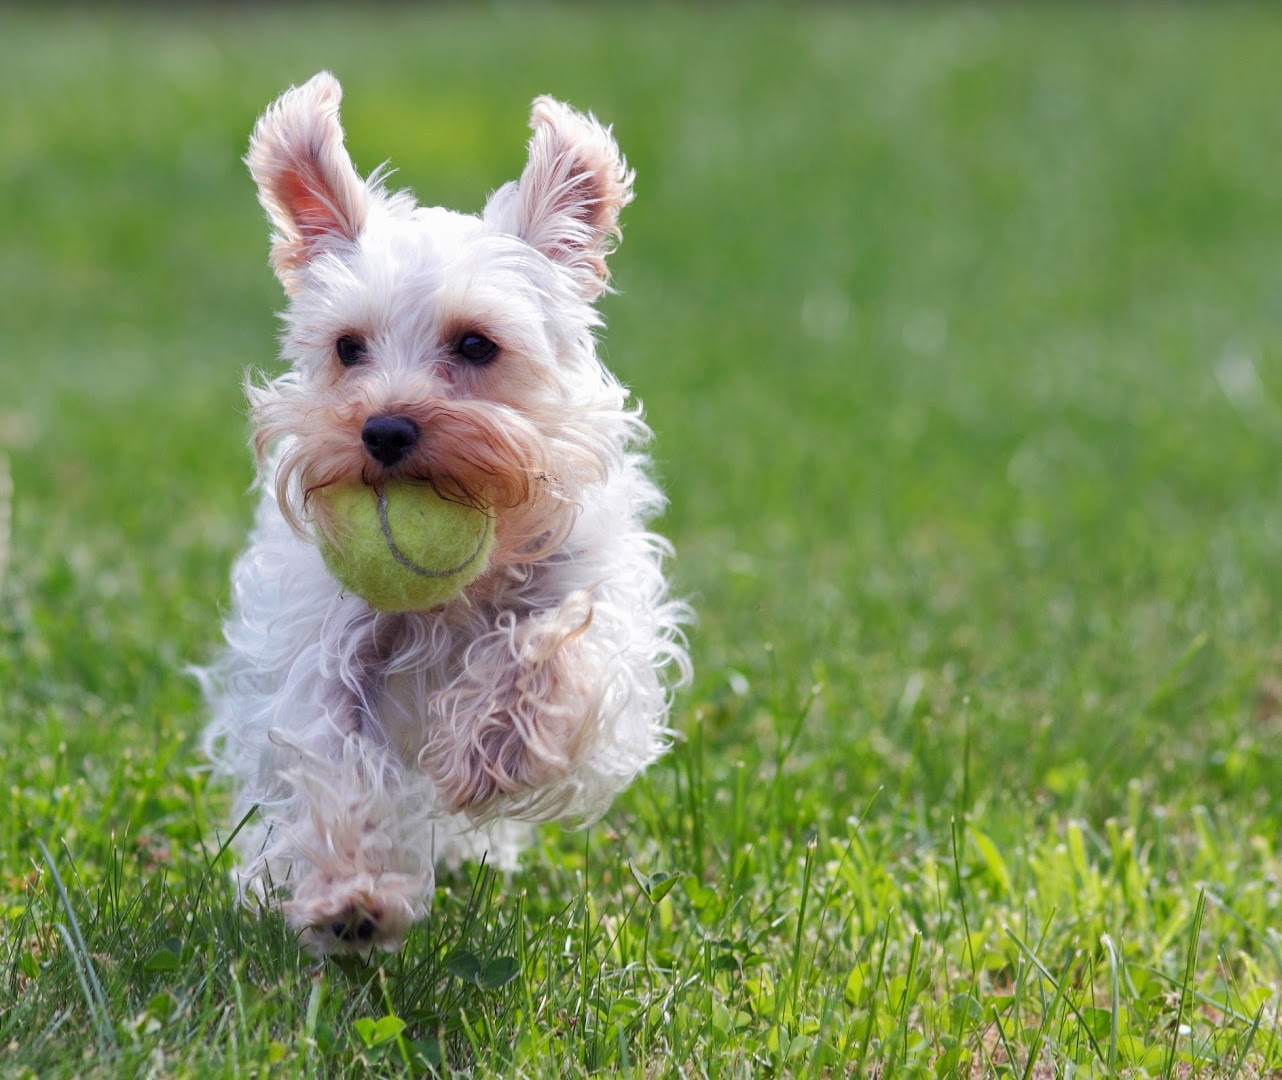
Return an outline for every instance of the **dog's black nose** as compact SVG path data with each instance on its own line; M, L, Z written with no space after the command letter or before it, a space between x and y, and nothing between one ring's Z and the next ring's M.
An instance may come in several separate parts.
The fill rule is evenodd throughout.
M362 440L368 453L383 466L390 468L400 462L419 440L419 427L407 417L395 415L368 418L362 428Z

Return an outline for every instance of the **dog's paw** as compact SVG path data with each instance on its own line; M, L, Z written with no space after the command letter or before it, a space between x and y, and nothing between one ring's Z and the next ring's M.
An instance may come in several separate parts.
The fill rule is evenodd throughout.
M399 948L408 930L425 912L423 900L425 885L422 880L408 875L386 873L379 875L362 874L349 879L308 882L301 886L284 906L287 922L299 935L300 943L317 955L336 953L367 953L376 947L390 952Z

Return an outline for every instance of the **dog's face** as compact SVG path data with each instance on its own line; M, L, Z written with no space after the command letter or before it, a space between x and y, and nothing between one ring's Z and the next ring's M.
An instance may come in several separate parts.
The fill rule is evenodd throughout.
M429 483L447 497L492 507L498 518L498 561L536 558L564 537L583 486L600 480L616 463L630 428L624 392L596 359L592 333L599 321L591 304L607 287L606 255L617 238L619 210L631 200L631 177L610 134L593 120L545 97L534 101L529 158L519 181L498 189L480 218L416 205L407 193L387 193L377 172L365 181L357 174L343 144L337 80L324 72L282 96L259 121L246 159L273 227L272 264L289 297L283 352L293 370L264 386L249 386L256 452L264 465L273 446L283 447L275 467L278 499L286 517L298 532L328 528L319 491L332 484L380 484L392 478Z

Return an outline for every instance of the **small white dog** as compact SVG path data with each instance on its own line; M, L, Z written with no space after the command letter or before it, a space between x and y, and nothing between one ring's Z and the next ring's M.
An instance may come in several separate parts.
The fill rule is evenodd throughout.
M239 887L268 902L280 898L288 922L315 952L394 948L430 903L436 862L483 854L509 867L532 820L591 821L666 746L670 676L688 680L684 605L670 598L662 567L669 546L645 526L663 504L638 447L650 436L638 409L595 355L596 300L606 290L619 210L632 199L632 177L607 128L548 97L533 102L529 158L520 179L495 191L480 217L417 206L410 194L386 191L381 170L362 181L344 148L338 81L323 72L282 96L258 122L246 159L273 227L271 264L288 295L282 353L292 368L276 379L247 385L262 495L248 549L235 563L225 651L201 677L214 714L204 742L217 771L235 782L235 821L257 808L237 838ZM407 481L493 509L496 539L489 569L458 596L433 610L379 613L332 578L316 546L327 486Z

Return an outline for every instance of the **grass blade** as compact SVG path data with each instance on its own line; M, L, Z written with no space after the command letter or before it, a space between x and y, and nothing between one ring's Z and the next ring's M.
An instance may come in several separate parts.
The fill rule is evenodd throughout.
M77 974L83 983L86 976L92 987L92 996L87 995L91 1015L103 1041L113 1049L119 1050L106 1001L91 955L87 947L72 905L52 857L43 840L37 838L37 844L48 869L74 937L74 945L68 936L66 927L57 923L59 931L71 948L73 960L77 963Z

